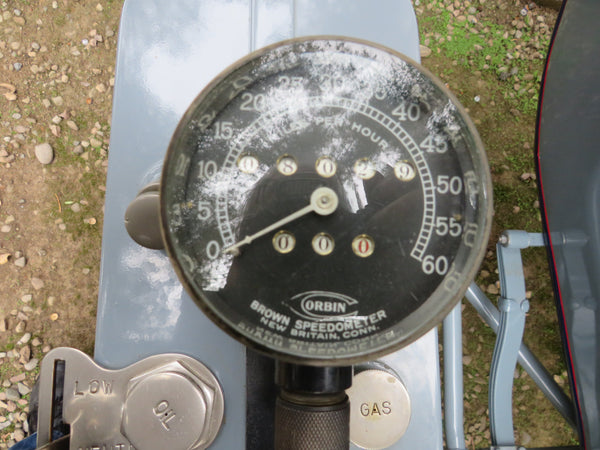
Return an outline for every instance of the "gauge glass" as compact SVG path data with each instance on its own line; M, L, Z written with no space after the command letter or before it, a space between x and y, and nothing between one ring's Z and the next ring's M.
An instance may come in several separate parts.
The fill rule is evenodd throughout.
M490 226L491 198L489 170L479 136L463 109L445 86L420 65L389 49L368 43L339 38L310 38L282 42L249 55L222 73L194 100L175 131L166 156L161 187L161 219L166 246L176 270L193 299L222 329L254 348L283 360L321 365L353 363L406 346L440 322L464 294L485 251Z

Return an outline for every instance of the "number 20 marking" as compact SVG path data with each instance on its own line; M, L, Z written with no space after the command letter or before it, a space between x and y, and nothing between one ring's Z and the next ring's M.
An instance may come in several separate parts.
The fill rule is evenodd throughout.
M241 96L242 102L240 106L240 110L247 111L254 111L261 112L265 110L266 106L266 100L264 94L253 94L248 92L244 92Z

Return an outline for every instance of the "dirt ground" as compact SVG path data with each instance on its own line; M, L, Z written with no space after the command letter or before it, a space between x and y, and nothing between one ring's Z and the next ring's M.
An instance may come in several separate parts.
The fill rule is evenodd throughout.
M61 346L75 347L91 354L93 350L102 227L104 187L107 163L116 44L122 0L8 0L0 3L0 380L0 449L25 436L29 393L39 369L39 362L49 349ZM510 163L510 156L495 141L501 142L504 114L521 119L510 123L514 132L521 136L520 149L533 144L533 116L512 111L514 107L497 100L492 108L485 83L489 80L475 72L462 69L443 53L436 53L434 48L434 54L424 62L435 73L441 73L452 89L467 100L488 149L494 178L509 191L524 180L520 177L531 169L533 163L523 167ZM479 388L475 397L465 397L473 404L474 418L467 426L471 446L484 445L489 435L486 423L479 423L485 412L478 399L486 393ZM508 30L526 3L500 0L489 17ZM507 195L496 208L495 232L513 224L507 217L518 216L519 199ZM552 439L559 439L561 444L572 442L573 435L561 428L558 436L519 434L520 440L548 446ZM482 275L478 280L484 287L495 286L493 243ZM553 372L563 376L558 346L547 352ZM453 2L430 2L414 0L415 6L424 10L418 15L419 21L436 10L425 6L431 3L445 7ZM467 368L473 386L477 386L489 361L483 361L480 368ZM485 340L471 339L474 346L465 349L474 359L489 342L488 335ZM467 318L466 333L481 335L478 318ZM534 273L534 289L544 289L549 296L549 282ZM472 1L478 13L485 11L493 0ZM475 104L471 99L480 94L491 110L482 114L483 102ZM557 13L552 9L539 9L551 24ZM523 218L523 228L533 222L533 231L538 231L539 219ZM545 264L544 254L527 257L535 264ZM545 409L533 426L543 428ZM541 316L552 323L552 306ZM535 193L535 182L526 187Z
M4 418L0 423L3 443L20 437L28 394L44 353L57 346L73 346L89 353L93 350L104 189L109 135L116 42L121 1L3 1L0 10L0 168L0 335L1 377L5 390L22 384L19 400L2 397L0 405Z

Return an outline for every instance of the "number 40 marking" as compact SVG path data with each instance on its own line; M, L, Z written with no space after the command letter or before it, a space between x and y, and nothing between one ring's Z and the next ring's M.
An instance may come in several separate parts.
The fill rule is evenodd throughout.
M398 120L403 121L409 120L413 122L419 120L420 116L420 108L418 104L410 103L403 101L392 111L392 115L398 118Z

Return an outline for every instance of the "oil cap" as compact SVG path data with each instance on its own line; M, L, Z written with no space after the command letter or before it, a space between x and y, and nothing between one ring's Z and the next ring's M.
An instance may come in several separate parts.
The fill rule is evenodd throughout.
M385 366L371 363L367 366L356 366L352 387L346 391L351 403L350 420L350 439L352 443L359 447L367 449L382 449L390 446L399 440L405 433L409 425L411 414L410 398L407 390L400 378L390 369Z
M177 362L175 362L133 378L129 383L123 410L122 432L137 449L156 448L183 449L204 449L213 441L220 427L223 413L223 397L220 387L214 378L208 372L199 373Z

